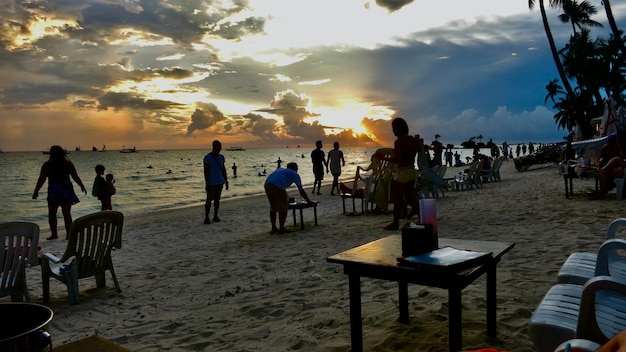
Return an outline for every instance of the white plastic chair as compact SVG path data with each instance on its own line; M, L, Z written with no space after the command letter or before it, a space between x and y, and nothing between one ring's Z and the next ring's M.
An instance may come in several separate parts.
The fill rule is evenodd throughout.
M558 284L553 286L544 297L531 316L528 326L528 334L538 352L552 352L561 344L572 339L585 339L602 345L612 337L626 328L626 284L608 276L598 276L589 280L585 285L565 284Z
M610 275L622 279L626 282L626 259L622 258L617 252L612 250L608 246L603 252L601 247L602 254L606 256L607 262L607 267L602 269L602 271L597 271L596 266L600 253L578 252L572 253L563 264L560 269L557 278L557 283L569 283L583 285L586 281L595 276L602 275ZM626 218L618 218L610 223L605 236L605 241L615 238L618 229L623 226L626 226Z
M0 249L0 297L11 296L12 302L20 302L25 298L27 302L31 302L25 275L25 267L28 265L38 265L38 253L39 227L36 223L22 222L8 222L0 224L0 243L3 243L3 249Z
M122 231L124 215L116 211L102 211L96 213L85 215L73 221L70 228L67 246L63 255L59 258L50 253L44 253L42 265L43 302L48 303L50 295L50 278L56 279L64 283L67 287L70 304L79 304L79 286L78 281L83 278L94 277L98 288L106 287L105 272L109 270L118 293L122 292L112 264L111 251L115 248L120 249L122 245Z

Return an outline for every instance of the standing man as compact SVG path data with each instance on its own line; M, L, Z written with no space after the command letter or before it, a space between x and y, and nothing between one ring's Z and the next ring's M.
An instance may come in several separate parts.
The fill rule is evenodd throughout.
M317 194L321 196L321 183L324 177L324 167L328 168L328 164L325 158L325 154L322 149L322 141L318 140L316 143L316 149L312 151L311 156L311 161L312 159L314 177L315 177L313 189L311 194L315 194L315 190L317 185Z
M210 224L210 218L211 202L213 202L214 208L213 222L217 222L221 221L218 214L223 186L228 190L229 188L225 166L225 158L220 152L222 148L221 142L215 139L212 143L212 151L205 156L203 161L204 165L204 171L205 187L207 195L205 205L205 215L204 224Z
M333 177L333 181L330 195L335 195L334 191L336 188L338 193L340 192L338 179L341 174L341 165L345 166L345 162L343 152L339 148L339 142L335 141L333 145L333 150L329 151L328 155L326 172L328 172L330 166L330 171Z
M432 148L434 152L434 156L430 165L428 166L432 167L442 165L443 144L437 139L441 136L438 134L435 135L435 139L431 144Z
M270 234L278 233L281 234L289 232L285 227L285 222L287 217L289 200L286 190L288 187L295 183L301 196L310 204L311 202L302 186L301 178L298 174L298 165L293 162L287 164L287 167L278 169L271 173L267 178L264 186L266 194L270 204L270 211L271 229ZM276 226L276 216L278 212L279 227Z

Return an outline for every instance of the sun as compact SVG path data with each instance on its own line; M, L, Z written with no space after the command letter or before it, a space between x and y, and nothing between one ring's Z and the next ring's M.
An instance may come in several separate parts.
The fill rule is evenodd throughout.
M361 124L359 124L359 125L353 128L354 135L355 134L363 134L367 135L369 132L369 130Z

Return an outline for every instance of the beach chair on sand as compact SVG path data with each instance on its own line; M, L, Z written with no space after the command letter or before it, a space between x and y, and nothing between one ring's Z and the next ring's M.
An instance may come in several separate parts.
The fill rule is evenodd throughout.
M618 228L626 224L626 219L622 218L614 221L610 224L605 241L597 254L587 253L573 253L562 266L557 279L559 283L551 288L544 297L532 316L528 326L529 335L538 351L551 351L565 341L576 338L589 340L601 344L626 327L626 261L618 255L618 251L626 249L626 240L614 238Z
M428 198L431 194L433 198L439 198L439 191L446 191L448 186L444 178L447 170L447 165L440 165L431 168L428 164L428 160L422 147L417 156L418 171L416 169L417 175L415 186L416 194L421 198Z
M64 283L67 287L70 303L79 304L79 289L78 280L90 277L95 277L98 289L106 286L105 273L108 269L111 273L117 292L121 292L113 267L111 253L114 248L121 249L122 239L123 214L116 211L102 211L81 217L73 221L71 225L66 250L60 259L50 253L44 253L42 263L42 275L43 297L44 303L49 301L50 286L49 282L50 278L54 278Z
M457 175L454 181L456 190L470 189L477 185L476 181L476 177L480 178L480 168L482 168L482 160L480 161L473 161L469 166L466 172L461 173Z
M587 281L585 285L567 284L556 284L549 290L531 316L528 326L528 334L538 352L552 352L561 344L572 339L581 339L588 340L601 345L626 328L626 285L609 276L598 276Z
M391 183L397 165L386 160L381 160L372 156L370 165L366 168L358 166L356 172L354 181L350 193L346 189L342 190L342 199L344 203L344 214L345 212L345 200L350 199L354 200L363 197L365 204L365 210L361 212L367 212L367 207L375 208L384 212L388 211L391 194ZM375 153L387 158L393 158L393 148L380 148ZM363 193L358 190L363 188ZM353 205L353 211L355 210Z
M342 183L339 184L340 188L343 206L343 214L346 214L346 199L352 199L352 215L356 214L356 208L355 204L357 199L361 201L361 214L365 214L367 211L366 190L369 185L370 187L371 168L372 164L366 168L359 166L357 166L354 179L350 188Z
M604 245L609 241L615 239L617 232L621 227L626 226L626 218L618 218L610 223L606 233L605 240L598 253L580 252L572 253L563 264L560 269L557 278L557 283L569 283L582 285L592 277L600 275L609 275L619 279L626 283L626 260L620 256L615 247L616 245ZM600 262L600 268L597 267Z
M38 259L37 254L38 250L39 228L37 224L25 222L8 222L0 224L0 243L2 241L4 250L0 250L0 297L11 296L12 302L22 302L24 298L30 303L30 296L28 291L24 268L28 265L38 265Z
M481 171L482 181L485 182L492 182L497 180L496 177L496 173L499 177L499 170L501 166L503 161L503 157L499 157L494 160L494 161L490 169L488 170L483 170Z

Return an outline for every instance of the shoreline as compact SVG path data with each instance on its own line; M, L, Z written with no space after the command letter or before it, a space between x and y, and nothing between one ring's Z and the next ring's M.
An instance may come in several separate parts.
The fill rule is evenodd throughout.
M80 280L80 305L69 306L65 285L51 280L51 306L55 315L49 327L55 346L97 334L135 351L257 351L261 350L350 351L350 337L348 281L342 266L326 262L328 256L400 231L381 230L392 219L392 215L343 216L341 196L329 196L330 186L322 185L323 195L310 197L318 202L318 226L314 226L312 210L304 210L305 230L294 227L289 213L286 225L293 232L283 235L269 235L269 206L264 195L224 200L219 211L223 222L204 225L201 205L134 215L125 217L122 248L113 253L113 264L123 292L117 295L107 272L107 287L96 291L94 279ZM557 270L569 254L576 251L596 252L603 240L608 223L621 216L621 203L615 200L614 191L601 201L586 200L585 189L593 187L594 180L575 179L573 198L565 200L563 180L551 164L521 172L515 171L512 161L506 161L501 168L502 181L484 184L482 188L463 191L447 191L437 201L438 226L441 237L514 242L516 247L502 258L497 270L497 339L486 338L486 278L482 277L462 291L463 349L491 348L519 351L534 351L526 332L528 319L543 296L556 281ZM407 350L442 351L448 348L447 290L409 284L409 325L397 322L397 285L393 282L362 278L363 341L366 350L387 351ZM38 267L27 268L27 279L33 303L41 303L41 277ZM61 255L66 241L46 241L42 230L43 251ZM290 190L288 194L298 196L297 190Z

